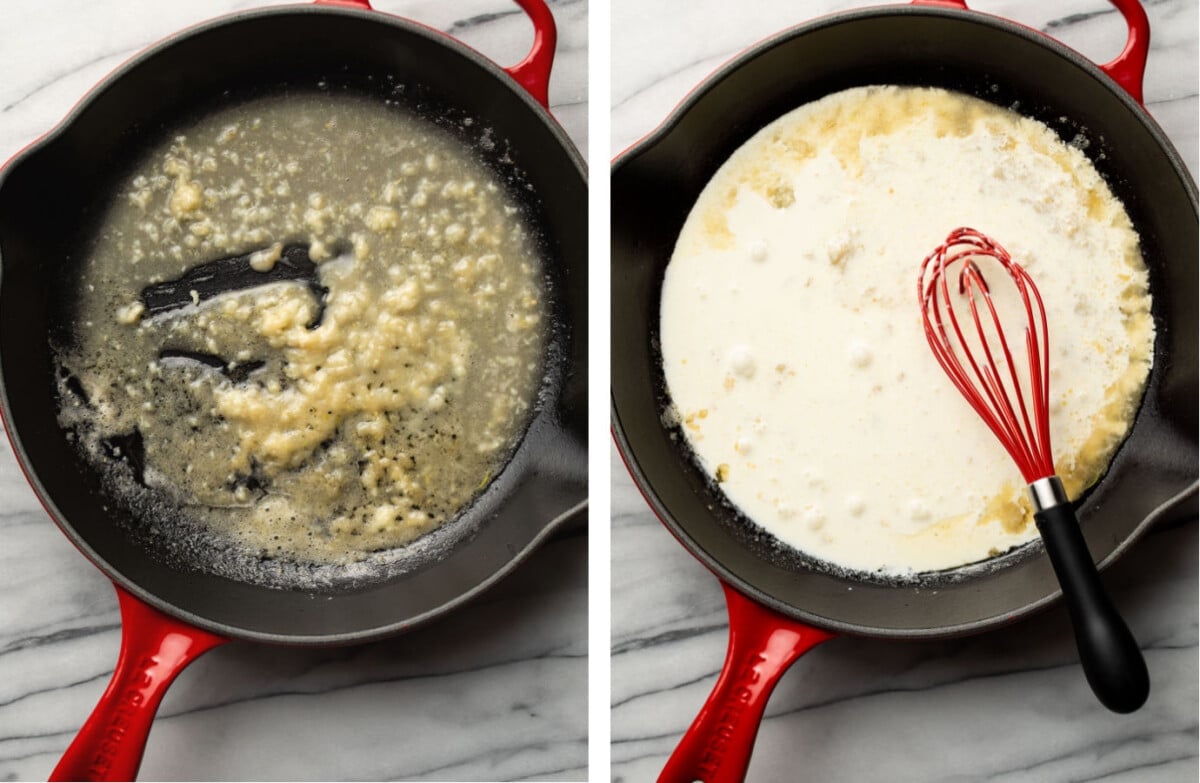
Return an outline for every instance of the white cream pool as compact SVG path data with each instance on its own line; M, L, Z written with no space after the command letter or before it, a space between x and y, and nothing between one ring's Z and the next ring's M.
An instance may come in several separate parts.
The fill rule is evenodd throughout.
M726 162L699 197L679 237L662 289L661 332L664 373L676 416L699 463L746 516L791 547L846 569L901 575L955 567L997 555L1036 536L1020 473L995 438L944 376L925 341L915 288L920 261L956 227L969 225L999 240L1033 276L1046 301L1051 345L1051 425L1055 464L1072 497L1100 477L1129 427L1149 371L1154 337L1145 264L1129 217L1080 149L1064 143L1045 125L971 97L934 89L883 87L854 88L801 107L762 129Z

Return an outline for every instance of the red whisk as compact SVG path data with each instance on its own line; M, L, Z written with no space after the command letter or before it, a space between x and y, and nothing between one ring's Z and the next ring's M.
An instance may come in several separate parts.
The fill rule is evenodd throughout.
M1041 296L1031 277L998 243L972 228L958 228L921 263L918 292L927 340L938 362L959 391L1005 447L1029 485L1037 525L1067 603L1084 671L1094 692L1105 706L1118 713L1133 712L1145 702L1150 688L1145 663L1135 639L1107 597L1060 479L1054 474L1049 423L1049 357L1047 319ZM1023 310L1024 363L1005 330L1003 308L997 302L979 264L998 266L1017 291L1017 312ZM965 329L954 304L971 315ZM950 277L958 275L952 290Z

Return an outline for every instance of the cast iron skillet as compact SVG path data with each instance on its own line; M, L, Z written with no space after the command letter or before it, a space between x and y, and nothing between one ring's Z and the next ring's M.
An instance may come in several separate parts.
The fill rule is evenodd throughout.
M1149 33L1146 15L1135 0L1113 0L1130 25L1127 46L1115 61L1100 67L1033 30L950 3L872 8L825 17L768 39L726 64L685 100L660 128L618 158L612 171L612 412L615 440L630 472L654 511L683 544L723 581L729 606L732 632L725 666L710 698L663 772L662 781L735 781L743 777L767 698L779 676L805 650L839 632L886 638L932 638L975 633L1014 621L1052 603L1060 592L1039 541L987 567L963 568L902 585L838 575L759 534L727 505L681 447L682 435L662 422L665 394L657 340L662 278L679 230L703 187L728 156L764 125L807 101L854 86L883 83L939 86L962 91L1040 119L1068 140L1082 131L1090 142L1086 151L1133 217L1150 270L1157 334L1154 367L1135 424L1105 477L1078 505L1089 548L1102 567L1113 561L1157 519L1195 513L1197 482L1197 186L1165 136L1139 103ZM863 465L867 474L887 465Z
M0 175L0 402L13 449L34 490L63 532L117 585L124 627L121 654L111 686L53 774L56 779L130 779L135 776L153 714L168 684L197 655L229 638L302 645L358 643L405 631L459 606L509 572L557 527L580 513L586 505L586 174L581 157L544 107L557 33L543 0L517 0L535 24L534 46L522 62L506 71L438 31L370 10L367 2L281 7L234 15L187 30L136 57L95 88L54 131L18 155ZM400 84L413 108L453 120L472 115L476 133L490 127L497 142L485 161L506 177L536 231L552 282L549 371L533 421L509 464L461 518L449 524L452 540L438 555L381 578L318 593L257 586L161 563L132 541L120 523L129 514L67 440L56 420L54 362L47 340L69 328L65 307L91 219L130 160L196 111L281 87L301 87L320 77L368 94Z

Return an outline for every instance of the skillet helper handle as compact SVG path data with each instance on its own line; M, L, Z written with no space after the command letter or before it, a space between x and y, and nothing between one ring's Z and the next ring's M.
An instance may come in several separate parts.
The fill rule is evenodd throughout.
M1102 70L1128 93L1140 105L1144 105L1143 88L1150 38L1150 31L1148 18L1144 8L1139 0L1109 0L1123 15L1128 28L1128 34L1126 43L1121 52L1112 61L1098 66Z
M544 108L549 110L548 87L557 44L557 30L553 15L545 0L514 0L529 17L534 27L534 38L529 53L518 63L504 70ZM369 0L314 0L315 4L337 6L367 10L372 10Z
M780 677L798 657L834 634L801 623L760 605L722 582L729 612L730 636L725 662L716 684L699 714L687 731L658 778L659 783L737 783L744 780L761 720L769 697Z
M515 0L529 17L534 27L534 38L530 51L523 60L504 70L521 86L545 109L549 110L548 87L557 44L557 30L553 15L544 0Z
M338 6L363 10L373 10L369 0L314 0L314 5L319 5Z
M119 658L109 686L92 713L51 774L50 781L130 781L136 778L155 713L168 686L185 667L204 652L227 641L224 637L195 628L159 612L118 587L117 591L122 621L122 638Z
M1101 581L1070 503L1062 503L1035 513L1035 519L1063 593L1071 621L1084 673L1093 691L1104 706L1117 713L1130 713L1142 706L1148 697L1150 685L1146 664L1136 640L1108 597Z
M1122 14L1128 29L1127 40L1122 50L1112 61L1097 66L1121 87L1139 104L1144 106L1143 93L1144 77L1150 38L1150 32L1148 18L1140 0L1108 0ZM912 0L912 5L938 6L969 10L965 0Z

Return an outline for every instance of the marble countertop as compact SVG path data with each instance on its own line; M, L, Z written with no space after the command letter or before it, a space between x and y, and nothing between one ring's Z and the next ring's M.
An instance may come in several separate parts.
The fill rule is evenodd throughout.
M769 702L747 780L876 782L1007 781L1026 783L1096 780L1130 783L1194 781L1197 777L1197 528L1194 520L1151 534L1104 575L1105 582L1144 648L1154 687L1147 706L1131 716L1114 716L1096 703L1080 671L1065 612L1060 607L999 631L957 640L906 643L843 637L807 653L782 679ZM719 583L673 539L651 513L615 453L612 460L612 780L628 783L654 779L712 687L726 648L727 619ZM822 14L859 5L841 0L767 0L732 5L722 0L651 2L612 0L612 154L617 154L660 123L680 99L727 59L764 37ZM1197 4L1189 0L1146 2L1153 31L1145 93L1148 109L1166 131L1194 175L1197 169ZM1104 0L976 0L975 7L1042 29L1098 61L1112 58L1124 43L1124 25Z
M495 590L426 628L383 642L344 649L289 649L237 642L209 653L183 673L168 692L153 728L141 772L142 779L269 780L579 780L587 778L587 534L577 527L550 542ZM17 467L6 439L0 439L0 780L45 779L104 689L115 662L119 638L116 598L106 579L77 553L40 507ZM0 6L0 162L54 125L93 84L135 52L176 30L231 11L270 4L270 0L99 0L87 3L48 1ZM374 6L445 30L504 65L519 61L532 39L531 27L510 0L465 0L453 3L407 0L376 0ZM587 0L553 2L559 32L559 51L550 87L552 110L580 149L587 150Z

